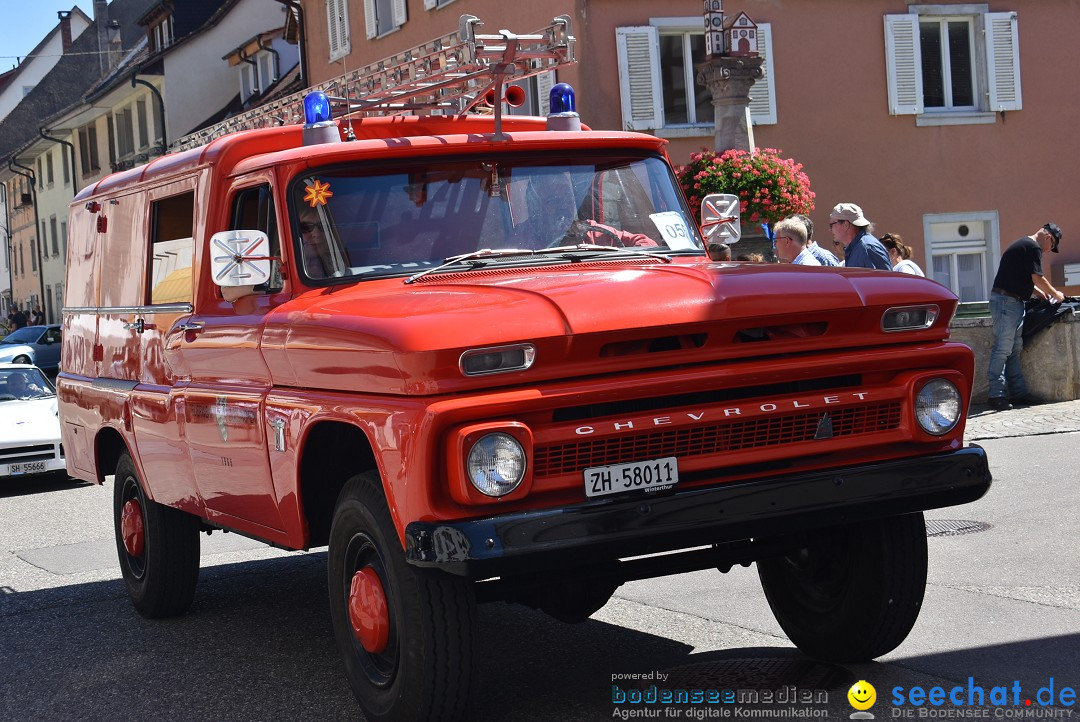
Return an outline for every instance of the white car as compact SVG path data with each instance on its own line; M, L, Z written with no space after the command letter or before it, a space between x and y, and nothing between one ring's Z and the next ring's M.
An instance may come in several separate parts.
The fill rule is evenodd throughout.
M56 390L42 371L34 366L25 364L0 363L0 479L61 472L66 472L57 407Z

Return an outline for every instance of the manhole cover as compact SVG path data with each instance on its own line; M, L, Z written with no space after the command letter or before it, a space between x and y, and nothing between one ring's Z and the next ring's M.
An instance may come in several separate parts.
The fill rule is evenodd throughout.
M984 531L992 527L990 524L984 522L964 520L927 520L925 523L927 537L956 536Z
M834 665L800 659L758 658L737 658L691 664L667 670L666 686L670 688L693 689L766 689L775 690L795 688L820 690L847 689L856 680L847 669Z

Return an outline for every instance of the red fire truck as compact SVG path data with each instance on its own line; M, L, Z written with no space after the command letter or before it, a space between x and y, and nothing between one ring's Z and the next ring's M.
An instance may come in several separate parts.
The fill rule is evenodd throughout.
M146 618L183 614L194 601L202 533L224 528L293 551L326 546L334 631L354 694L369 719L455 719L467 714L478 603L500 599L529 604L571 623L592 615L627 580L755 562L771 608L791 640L808 655L829 660L869 660L899 646L916 621L926 581L927 552L922 511L977 500L992 482L984 452L962 442L973 371L973 352L948 338L957 298L934 281L887 272L709 261L659 138L581 127L570 88L553 86L548 118L504 115L502 103L521 100L514 83L573 61L573 37L566 17L532 35L480 35L476 18L464 17L458 33L191 137L175 152L87 187L72 203L59 400L70 474L99 484L113 477L118 560L134 607Z

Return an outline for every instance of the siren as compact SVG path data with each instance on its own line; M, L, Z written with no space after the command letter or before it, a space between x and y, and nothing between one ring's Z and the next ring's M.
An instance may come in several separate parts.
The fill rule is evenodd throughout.
M314 91L309 93L304 97L303 104L305 115L305 123L303 129L303 145L310 145L341 142L341 137L337 125L333 120L330 100L325 94L319 91Z
M504 94L503 101L512 107L519 107L523 105L526 99L525 90L519 86L508 85ZM495 93L494 89L489 89L484 97L484 104L489 107L495 106Z
M564 83L556 83L549 92L549 114L547 118L547 130L578 131L582 130L579 116L576 110L576 95L571 85Z

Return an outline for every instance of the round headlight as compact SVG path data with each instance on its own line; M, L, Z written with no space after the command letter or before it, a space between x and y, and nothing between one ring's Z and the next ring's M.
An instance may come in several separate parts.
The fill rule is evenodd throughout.
M495 497L506 495L518 487L524 477L526 466L526 455L522 446L512 435L498 432L488 434L480 438L471 448L466 463L468 477L475 488L485 495Z
M955 385L944 379L934 379L925 384L917 394L915 412L916 418L921 428L928 433L935 435L942 435L953 429L959 420L961 412L961 396Z

